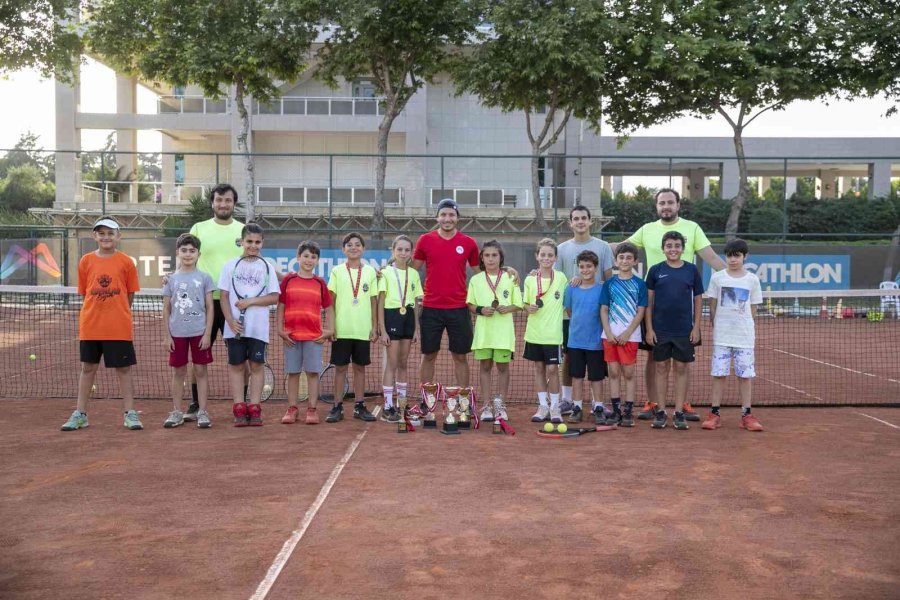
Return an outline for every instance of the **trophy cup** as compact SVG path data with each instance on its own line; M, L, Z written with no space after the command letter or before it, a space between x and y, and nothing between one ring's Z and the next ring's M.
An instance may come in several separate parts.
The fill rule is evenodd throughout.
M474 388L469 387L459 389L458 406L459 413L458 422L458 427L461 429L469 429L471 426L471 413L470 409L474 402L475 398Z
M442 431L443 434L452 435L459 434L457 418L454 415L458 407L460 388L455 386L444 388L445 396L444 406L445 408L445 416Z
M434 413L440 391L440 385L435 383L426 383L422 385L422 397L425 407L424 428L436 428L436 418Z
M397 429L398 433L407 433L409 430L409 426L407 412L407 396L400 396L398 399L398 403L400 415L400 419L397 424Z
M501 413L502 401L499 396L492 399L492 410L494 417L492 425L492 434L504 434L501 421Z

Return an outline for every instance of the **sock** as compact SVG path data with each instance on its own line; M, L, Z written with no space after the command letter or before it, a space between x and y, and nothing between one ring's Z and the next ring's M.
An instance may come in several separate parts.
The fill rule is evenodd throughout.
M682 416L684 415L683 411L675 411L674 414L676 418L684 417Z
M191 386L191 390L192 404L199 404L199 400L197 384L192 382Z
M557 392L556 394L552 393L550 395L550 402L551 408L558 408L559 406L560 395Z
M539 404L542 407L548 407L548 402L547 398L548 396L547 392L538 392L538 396Z
M384 404L385 409L391 408L393 405L393 396L394 388L391 386L383 386Z
M561 395L563 400L567 401L571 401L572 397L572 390L573 390L572 386L567 386L563 385L561 388Z
M597 409L598 407L604 411L605 412L606 410L606 406L605 408L604 402L600 401L601 402L592 401L592 411Z
M611 400L612 406L614 413L620 413L620 398L612 398Z
M579 408L583 408L583 401L581 400L576 400L575 402L574 400L574 405L578 407Z
M751 414L751 407L742 407L742 417L747 415Z
M720 416L720 407L718 406L714 406L712 407L711 408L711 413L715 415Z
M403 382L397 382L395 387L396 391L396 395L399 397L407 397L407 383Z
M248 396L248 385L245 385L243 389L244 394L244 398L247 398Z
M634 401L626 401L625 404L625 413L627 414L631 414L633 410Z

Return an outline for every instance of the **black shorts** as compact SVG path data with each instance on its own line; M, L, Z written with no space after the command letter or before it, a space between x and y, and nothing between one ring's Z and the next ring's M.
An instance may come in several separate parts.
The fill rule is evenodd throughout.
M694 362L695 358L694 346L690 341L690 337L679 337L677 338L669 338L661 340L653 347L653 359L657 362L662 362L673 359L679 362L686 363Z
M384 309L385 327L391 340L396 340L413 339L415 332L415 323L414 308L408 307L405 315L401 315L398 309Z
M641 340L639 343L638 348L649 352L653 352L653 346L647 343L646 338L646 329L645 322L641 319L640 326Z
M542 362L547 365L559 365L561 361L560 353L560 349L558 345L533 344L526 341L523 356L525 359L537 362Z
M337 339L332 344L331 349L330 362L337 366L346 366L352 361L354 365L362 366L366 366L370 364L370 341L366 340L348 339Z
M589 381L601 381L607 377L607 367L602 350L587 350L574 348L570 348L568 354L568 368L569 374L572 378L583 379L586 373Z
M447 330L450 352L454 354L466 354L470 352L473 339L472 321L468 308L448 309L441 309L424 307L420 316L421 338L421 351L424 355L439 352L443 330Z
M561 348L561 352L565 355L568 351L567 345L568 343L569 333L570 319L564 319L562 327L563 335L563 342Z
M119 368L131 366L137 363L134 345L132 341L126 340L80 340L79 344L80 356L80 361L84 363L99 364L102 355L105 367L110 368Z
M221 306L220 299L213 299L213 309L214 315L212 329L210 339L210 345L215 342L219 334L224 331L225 318Z
M264 364L266 361L267 342L258 339L246 337L239 338L225 338L229 365L240 365L249 360L250 361Z

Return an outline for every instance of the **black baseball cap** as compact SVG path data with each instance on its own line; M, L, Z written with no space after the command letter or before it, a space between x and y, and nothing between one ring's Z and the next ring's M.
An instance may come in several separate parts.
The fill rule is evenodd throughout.
M459 217L459 210L458 205L453 199L449 198L443 198L439 203L436 209L438 213L445 208L451 208L455 210Z

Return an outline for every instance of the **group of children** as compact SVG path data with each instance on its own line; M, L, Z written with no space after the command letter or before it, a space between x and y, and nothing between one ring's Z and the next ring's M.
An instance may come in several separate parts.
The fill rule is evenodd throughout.
M182 398L188 362L192 363L198 391L197 427L209 428L207 367L212 361L213 291L220 290L236 427L263 425L260 397L269 336L269 307L277 304L276 333L283 345L289 407L280 422L294 424L299 418L298 398L301 374L306 374L309 399L304 422L318 424L317 404L325 341L332 341L330 361L335 368L335 402L325 421L333 423L343 419L343 392L352 363L354 417L368 422L377 419L365 406L365 369L370 363L370 343L379 341L387 348L383 375L384 421L399 422L408 391L407 357L418 330L417 315L423 292L419 273L410 267L414 243L404 234L393 239L390 263L379 272L362 260L366 242L359 233L346 234L341 243L347 261L334 267L327 282L315 274L321 252L316 242L302 241L297 251L299 270L278 281L274 268L262 258L263 230L249 223L241 231L242 256L226 263L217 283L196 267L202 244L196 236L184 233L175 242L179 268L167 278L163 289L165 344L170 354L174 408L163 425L168 428L183 424ZM484 243L480 251L480 271L469 280L466 302L475 319L472 350L479 365L480 394L485 400L481 419L509 418L494 411L509 396L510 366L516 347L515 312L527 312L523 357L532 363L538 406L533 422L580 422L583 418L583 399L589 392L593 400L591 412L597 425L634 427L635 373L639 345L646 343L656 364L657 398L649 399L654 428L664 428L669 420L665 409L669 371L674 371L675 403L674 428L688 429L683 409L687 394L688 368L699 342L703 284L696 266L681 259L686 239L674 230L663 236L664 262L651 267L644 282L635 272L639 250L627 241L614 246L616 273L602 284L598 281L599 255L587 249L576 256L578 275L570 280L557 268L557 245L552 239L541 239L536 248L537 269L523 280L523 291L504 265L504 250L496 239ZM93 234L99 249L80 259L78 287L85 300L79 320L81 367L77 408L62 428L67 431L87 427L86 405L101 356L118 374L126 410L124 424L130 429L143 429L134 405L130 367L136 363L130 307L138 287L134 262L115 248L121 232L116 221L105 216L95 224ZM702 428L719 428L722 385L733 361L742 403L742 427L756 432L763 428L751 413L750 381L754 376L754 312L762 297L758 278L744 269L749 246L739 238L725 244L726 270L714 273L707 291L713 320L712 409ZM240 298L232 292L232 275L239 259L261 260L272 273L257 297ZM559 375L564 314L569 317L569 334L564 349L573 384L572 405L561 404ZM602 401L601 381L609 377L610 409Z

